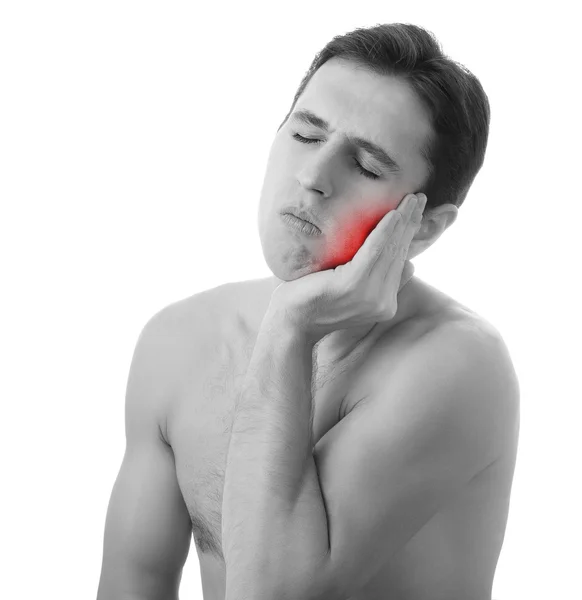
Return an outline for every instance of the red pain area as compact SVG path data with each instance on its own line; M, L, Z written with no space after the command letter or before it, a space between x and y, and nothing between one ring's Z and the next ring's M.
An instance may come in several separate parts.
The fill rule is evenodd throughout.
M348 262L353 258L368 236L387 213L384 209L371 213L351 215L342 219L338 224L334 235L330 238L322 252L321 266L321 270L325 270L335 268Z

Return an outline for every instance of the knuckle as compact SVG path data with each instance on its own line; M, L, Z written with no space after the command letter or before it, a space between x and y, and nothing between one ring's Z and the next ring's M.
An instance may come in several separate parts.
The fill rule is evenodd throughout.
M390 303L384 300L377 304L376 310L376 314L379 315L386 315L390 310Z
M395 317L396 311L393 303L385 303L382 312L381 310L381 314L384 318L391 319Z
M354 277L346 280L341 287L341 295L346 296L353 295L358 289L360 285L360 281L359 277Z
M376 303L376 316L384 318L393 318L395 314L394 302L385 298Z
M382 252L382 246L380 245L376 245L378 246L374 246L371 250L372 258L375 259L379 258L381 256Z
M361 301L360 307L364 313L375 316L378 314L380 302L376 297L370 293L365 293Z

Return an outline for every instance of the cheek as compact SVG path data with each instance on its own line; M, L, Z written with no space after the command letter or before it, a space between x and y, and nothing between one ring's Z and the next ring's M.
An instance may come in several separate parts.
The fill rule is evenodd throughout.
M330 269L344 264L348 262L353 258L368 236L389 210L384 207L363 213L351 214L343 218L338 222L333 235L329 238L322 252L321 267L322 270Z

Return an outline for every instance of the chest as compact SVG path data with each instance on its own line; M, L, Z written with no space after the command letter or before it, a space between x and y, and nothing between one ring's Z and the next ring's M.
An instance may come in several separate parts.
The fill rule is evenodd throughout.
M178 483L191 518L194 540L200 552L222 560L221 535L221 511L225 467L236 398L244 379L254 346L254 336L237 335L230 338L224 336L206 341L185 379L180 394L173 403L167 419L168 440L173 450ZM383 342L381 353L370 345L365 345L340 360L327 358L323 348L313 356L313 380L312 387L313 409L313 439L315 443L340 421L367 392L372 382L380 354L383 365L393 364L396 359L405 360L405 349L420 332L407 330Z

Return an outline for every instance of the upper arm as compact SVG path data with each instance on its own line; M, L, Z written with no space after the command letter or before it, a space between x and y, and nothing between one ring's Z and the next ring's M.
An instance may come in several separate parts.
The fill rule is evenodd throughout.
M172 450L163 439L161 428L164 405L170 390L172 364L170 351L173 343L171 322L165 309L155 315L146 325L139 336L130 368L126 392L125 413L126 448L121 467L113 488L106 516L102 567L97 600L114 600L123 598L156 599L178 598L178 589L182 571L188 554L191 535L191 525L188 512L178 487Z
M340 594L358 590L374 577L384 562L401 548L478 473L498 459L509 446L517 424L516 380L501 343L491 335L478 338L471 332L455 326L446 335L422 341L412 352L413 356L390 372L390 378L380 377L377 389L323 437L315 447L314 454L328 519L330 550L321 567L320 576Z

